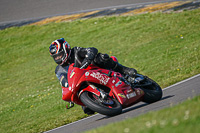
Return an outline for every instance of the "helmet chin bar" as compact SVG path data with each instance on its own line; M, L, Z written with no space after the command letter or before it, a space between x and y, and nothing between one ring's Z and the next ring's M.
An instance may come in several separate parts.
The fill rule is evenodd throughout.
M66 56L65 59L62 60L62 64L61 62L60 65L63 65L68 59L71 53L71 49L69 52L69 54L68 54L65 46L64 45L66 44L63 44L63 46L64 52Z
M65 58L61 60L63 61L59 64L62 65L66 62L67 58L68 60L68 55L69 54L65 53Z

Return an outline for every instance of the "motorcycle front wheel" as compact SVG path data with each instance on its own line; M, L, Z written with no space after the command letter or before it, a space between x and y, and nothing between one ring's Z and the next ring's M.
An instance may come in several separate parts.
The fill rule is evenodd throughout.
M84 92L80 95L80 99L82 102L84 104L89 108L94 111L104 115L111 116L117 115L121 113L122 111L122 107L120 103L115 99L113 97L109 97L109 96L106 98L102 99L101 97L97 96L94 94L90 92L84 91L86 92Z
M158 101L162 98L163 93L161 88L156 82L149 78L146 78L143 82L144 85L141 84L142 87L140 88L144 91L144 95L143 102L150 103L152 103ZM148 85L145 85L146 84Z

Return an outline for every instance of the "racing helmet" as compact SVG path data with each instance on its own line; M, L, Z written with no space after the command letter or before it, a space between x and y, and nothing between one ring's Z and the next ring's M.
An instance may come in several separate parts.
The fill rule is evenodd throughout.
M60 38L62 39L58 39L52 42L49 48L49 51L51 56L57 64L61 65L65 63L68 59L70 55L71 51L71 48L67 41L66 42L64 38Z

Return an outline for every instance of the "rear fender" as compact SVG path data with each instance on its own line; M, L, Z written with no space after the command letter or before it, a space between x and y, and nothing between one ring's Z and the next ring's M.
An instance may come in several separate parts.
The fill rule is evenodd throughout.
M90 84L91 85L89 85L85 88L81 90L78 97L80 97L81 94L86 91L90 92L98 96L100 96L100 91L96 89L96 87Z

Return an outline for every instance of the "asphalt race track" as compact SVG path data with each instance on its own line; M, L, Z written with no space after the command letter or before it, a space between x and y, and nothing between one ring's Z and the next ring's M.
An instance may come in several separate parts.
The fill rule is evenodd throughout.
M155 103L151 104L148 104L141 102L135 105L123 110L123 113L117 116L113 117L108 117L104 115L98 114L73 123L68 124L63 126L46 132L47 133L76 133L81 132L95 128L114 122L123 120L129 118L133 118L142 114L147 113L147 112L161 109L178 104L185 100L192 98L192 97L200 95L200 74L175 84L164 89L163 94L163 98L159 101Z
M153 2L157 2L160 0L0 0L0 10L1 8L0 17L0 24L2 24L26 20L43 18L57 15L72 14L78 12L96 9L106 9L111 7L120 6L131 4L143 3L147 2L149 3ZM152 111L157 110L171 106L172 106L190 98L200 95L200 74L195 76L168 87L164 89L163 96L162 100L152 104L147 104L142 102L123 110L123 114L113 117L108 117L103 115L97 114L81 120L63 126L46 132L51 133L66 133L81 132L102 126L113 122L120 121L127 118L133 118L142 114Z
M63 15L72 13L81 12L87 10L96 9L98 8L103 9L109 7L126 5L130 4L143 3L148 2L148 3L160 1L162 0L0 0L0 10L1 8L0 17L0 24L5 23L19 21L32 19L48 17L58 15ZM168 0L163 0L166 1Z

